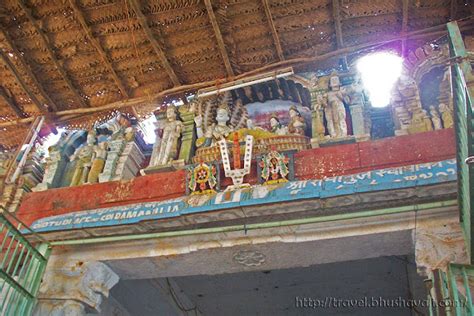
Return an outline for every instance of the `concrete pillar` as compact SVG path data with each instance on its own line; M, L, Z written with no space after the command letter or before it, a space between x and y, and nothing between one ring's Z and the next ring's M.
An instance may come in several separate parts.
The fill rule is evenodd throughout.
M469 264L467 252L460 223L457 221L453 221L442 224L427 224L419 224L413 232L415 244L415 258L417 267L419 274L426 276L430 275L433 271L438 270L446 271L449 263L465 264Z
M364 113L364 108L362 104L353 104L349 106L350 110L351 116L352 121L353 133L356 139L359 140L363 141L364 140L368 140L370 137L365 128L366 127Z
M100 307L104 297L108 297L110 289L119 281L119 277L106 265L100 262L86 262L74 261L63 265L53 264L48 266L43 279L38 297L38 303L33 314L39 316L47 315L56 316L81 316L87 313L96 313L100 312Z
M115 170L119 159L124 149L126 141L121 139L120 139L109 142L109 150L105 164L103 172L99 176L99 182L104 182L111 181L115 174Z
M183 160L185 164L191 163L191 160L193 145L196 139L194 124L194 120L195 114L189 111L179 112L184 125L184 129L181 138L181 143L179 155L177 160Z

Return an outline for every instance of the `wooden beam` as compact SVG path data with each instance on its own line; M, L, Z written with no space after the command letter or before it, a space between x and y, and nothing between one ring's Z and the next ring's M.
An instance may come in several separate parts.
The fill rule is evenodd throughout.
M306 65L340 56L371 49L391 43L397 42L406 37L413 39L425 39L445 35L447 31L445 23L439 25L408 33L404 36L392 36L391 38L381 41L372 41L329 52L324 54L310 57L300 57L278 62L252 70L234 77L233 80L236 80L267 71L270 71L282 67ZM176 87L158 92L150 96L145 96L119 101L98 107L66 110L55 113L59 120L63 117L75 114L81 114L88 115L97 112L134 106L134 105L147 104L154 101L158 98L170 95L174 95L188 91L194 91L198 89L215 86L217 83L222 84L222 80L214 80L203 82ZM27 124L34 120L34 116L29 118L5 122L0 122L0 127L6 127L15 126L19 124ZM474 25L469 25L470 20L466 20L458 23L461 30L465 31L474 29Z
M270 7L268 0L262 0L266 16L269 26L271 30L273 39L277 53L279 59L282 61L285 59L284 56L280 40L275 26L274 23L271 12Z
M41 112L43 112L44 108L42 104L38 99L34 93L30 90L28 86L22 78L22 77L14 66L9 59L1 49L0 52L0 56L3 61L7 67L13 75L21 87L36 106L40 111Z
M408 29L408 16L409 0L402 0L402 23L401 34L402 36L406 34ZM407 52L407 43L406 45L407 39L405 38L401 41L402 45L402 57L406 56Z
M8 95L5 88L1 86L0 87L0 95L4 100L16 114L19 118L24 118L28 117L26 116L21 108L13 98Z
M0 28L0 31L4 38L6 43L11 49L16 58L30 79L37 88L42 96L48 104L46 105L50 106L53 111L57 111L58 107L45 91L44 88L34 73L32 69L26 61L22 54L9 35L6 30ZM48 107L42 105L37 108L41 112L48 112Z
M180 86L181 84L174 70L168 60L163 49L154 36L148 24L147 20L145 16L141 10L141 6L137 0L129 0L140 24L155 52L158 56L162 64L171 80L175 86Z
M82 107L88 107L89 105L85 103L84 99L83 99L74 86L70 78L56 57L54 52L50 44L49 38L47 36L40 26L37 20L33 16L30 9L25 4L22 0L16 1L23 11L25 15L29 21L33 26L35 30L39 35L44 45L50 56L51 60L71 91L77 98Z
M104 64L108 69L121 93L127 98L129 98L128 89L124 85L121 79L120 79L112 65L112 63L109 59L106 53L100 43L98 39L94 37L92 31L90 27L86 21L79 7L76 2L78 0L69 0L69 3L74 12L76 18L81 25L88 39L93 45L99 54Z
M333 17L334 21L335 28L336 38L337 49L342 49L344 46L344 42L342 32L342 26L340 14L340 8L339 1L341 0L332 0ZM344 68L346 69L348 68L347 63L347 57L342 55L341 60Z
M233 77L234 73L226 50L222 35L219 27L212 7L211 0L204 0L205 6L215 34L219 50L224 62L224 63L228 76Z

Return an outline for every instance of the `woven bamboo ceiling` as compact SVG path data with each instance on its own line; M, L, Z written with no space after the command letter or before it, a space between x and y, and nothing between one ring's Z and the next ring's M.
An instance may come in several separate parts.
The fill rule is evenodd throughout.
M50 119L58 118L55 113L67 114L62 121L73 122L101 113L90 114L98 108L110 110L123 103L137 105L133 109L134 114L148 108L142 104L156 105L157 95L163 96L234 78L265 67L270 70L273 65L292 65L294 60L312 58L342 49L426 30L443 31L435 28L451 20L470 16L470 7L462 0L208 0L141 1L134 0L2 0L0 4L0 125L0 143L7 147L17 144L22 138L27 125L7 125L11 122L46 113ZM410 39L402 41L405 53L410 50Z

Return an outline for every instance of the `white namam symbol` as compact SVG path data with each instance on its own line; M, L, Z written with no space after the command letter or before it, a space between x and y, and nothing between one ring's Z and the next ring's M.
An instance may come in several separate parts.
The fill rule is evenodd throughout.
M244 176L250 173L252 153L253 143L253 136L247 135L245 139L244 167L240 169L231 169L229 156L227 146L226 140L223 138L218 142L221 154L225 175L226 177L230 177L233 181L233 185L227 187L226 191L238 189L244 187L249 187L249 184L244 184L243 181Z

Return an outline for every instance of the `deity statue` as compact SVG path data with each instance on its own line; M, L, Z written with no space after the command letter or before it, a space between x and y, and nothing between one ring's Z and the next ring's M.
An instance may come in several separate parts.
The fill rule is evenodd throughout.
M327 93L327 104L325 110L325 114L327 122L328 131L331 137L346 137L347 135L346 112L344 104L344 101L348 102L348 98L346 92L341 87L340 81L337 75L330 76L329 89Z
M163 125L161 141L154 146L152 155L153 159L149 166L155 166L166 165L170 163L174 160L178 158L179 141L181 136L183 132L184 126L183 122L179 119L178 114L175 106L169 106L166 111L166 120Z
M215 118L217 123L214 123L208 127L204 132L203 127L203 119L201 115L196 116L194 120L195 120L197 133L198 138L205 138L204 143L199 145L206 147L213 145L222 138L227 138L232 131L233 133L233 128L229 127L227 123L230 119L229 114L229 110L226 104L220 104L217 110L216 116Z
M87 183L97 183L99 178L99 175L102 171L104 167L107 156L108 147L108 143L106 142L102 142L97 145L94 146L94 150L92 158L92 162L90 170L87 179Z
M439 114L435 107L432 104L430 107L430 114L434 129L437 130L442 129L442 122Z
M86 182L92 163L93 156L94 152L94 146L96 142L96 133L94 129L92 129L88 132L86 144L83 146L78 148L70 158L71 162L75 161L76 163L73 175L70 186L74 186L83 184Z
M439 105L439 109L441 114L441 116L443 123L444 128L449 128L453 127L454 124L453 119L453 114L452 110L449 106L444 103L440 103Z
M412 115L411 123L410 124L408 128L408 130L409 134L413 134L423 132L434 130L433 129L432 123L425 109L417 109L416 110Z
M276 115L272 115L272 116L270 119L271 132L275 134L280 136L289 134L288 133L288 131L287 127L283 126Z
M304 137L306 126L306 124L304 119L301 115L300 113L295 106L291 106L289 111L290 121L288 125L288 132L291 134L303 135Z

